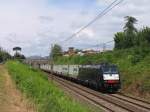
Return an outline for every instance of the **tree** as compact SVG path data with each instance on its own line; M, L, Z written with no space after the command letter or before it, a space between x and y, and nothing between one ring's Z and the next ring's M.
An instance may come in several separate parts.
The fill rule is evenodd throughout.
M124 48L124 49L133 47L136 43L137 37L137 32L138 32L134 25L137 23L137 19L133 17L129 16L126 16L125 19L126 22L124 28L124 32L119 32L115 34L115 39L114 37L115 45L115 49L120 49Z
M148 27L144 27L144 28L139 31L138 31L135 42L136 42L136 46L150 46L150 28Z
M21 51L21 47L15 47L14 46L13 51L17 52L14 54L18 54L18 51Z
M13 51L15 51L14 58L19 59L25 59L25 56L18 52L22 50L21 47L15 47L14 46Z
M141 32L144 40L147 41L147 42L150 46L150 28L148 27L144 27L146 28L143 28ZM139 33L140 33L140 32L139 31Z
M133 17L129 16L127 16L125 17L126 23L124 27L124 31L126 36L125 37L125 44L126 42L125 46L126 44L125 48L129 48L134 46L135 43L137 30L134 25L137 23L137 19Z
M127 34L136 33L137 31L137 30L134 25L135 24L137 23L137 19L133 17L129 16L127 16L125 17L126 23L124 27L124 32Z
M56 44L52 47L51 54L51 56L54 58L56 58L60 56L62 56L62 49L60 45Z
M125 48L125 33L123 32L119 32L117 33L116 33L114 38L115 44L115 49L120 49Z

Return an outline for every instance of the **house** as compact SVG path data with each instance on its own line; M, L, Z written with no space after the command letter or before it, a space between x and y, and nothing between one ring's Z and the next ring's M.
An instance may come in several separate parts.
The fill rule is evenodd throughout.
M71 56L76 55L76 50L75 52L74 47L69 47L67 52L66 50L63 54L63 56Z
M64 52L63 56L72 56L77 55L81 56L88 55L95 54L99 53L99 51L91 50L93 49L80 50L75 50L74 47L70 47L67 49L69 50Z
M87 50L83 50L82 53L84 53L84 55L96 54L100 52L98 51L97 51L90 49L85 49Z
M68 53L70 57L71 56L72 56L76 54L76 50L75 52L74 47L69 47Z
M64 56L68 57L69 55L68 51L66 51L63 53L63 57Z

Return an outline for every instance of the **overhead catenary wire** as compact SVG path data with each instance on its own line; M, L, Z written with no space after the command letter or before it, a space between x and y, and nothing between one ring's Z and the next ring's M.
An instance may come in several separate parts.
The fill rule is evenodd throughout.
M83 27L78 31L73 34L63 41L62 43L66 42L70 40L78 34L84 30L91 25L96 21L101 18L109 12L118 5L124 1L125 0L116 0L113 2L101 12L92 20L86 25Z

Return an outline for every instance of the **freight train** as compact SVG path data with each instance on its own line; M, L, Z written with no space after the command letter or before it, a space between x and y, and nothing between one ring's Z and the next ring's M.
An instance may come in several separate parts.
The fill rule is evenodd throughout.
M48 65L41 65L40 68L45 71L50 72L54 72L52 73L58 76L84 85L99 90L111 92L117 92L121 87L120 76L119 71L116 65L104 64L100 64L98 65L52 65L54 66Z

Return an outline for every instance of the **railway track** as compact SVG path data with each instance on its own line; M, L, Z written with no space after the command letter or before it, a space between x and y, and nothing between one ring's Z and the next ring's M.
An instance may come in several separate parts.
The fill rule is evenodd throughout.
M108 94L104 94L90 89L80 85L74 83L69 81L56 76L52 76L55 81L65 88L79 95L85 99L86 99L94 104L99 107L102 107L105 111L112 112L150 112L150 104L143 101L143 102L139 100L134 99L117 94L111 94L113 95ZM49 77L50 78L51 78L50 74Z
M112 94L114 95L109 95L111 96L121 100L123 100L129 103L131 103L144 108L149 110L150 112L150 103L146 101L132 97L122 94Z
M126 95L122 93L117 93L120 95L134 100L142 102L148 104L150 104L150 101L145 101L145 100L140 98L136 98L132 96Z
M62 88L66 88L70 90L69 91L71 90L72 91L76 94L77 94L81 97L85 99L91 103L95 105L101 109L101 108L105 110L107 112L129 112L124 110L124 109L117 107L114 106L116 105L107 102L104 100L100 99L97 97L91 94L86 92L87 91L80 90L82 89L77 88L69 83L68 84L66 80L62 80L62 79L57 77L53 77L54 80L62 86L64 87Z

